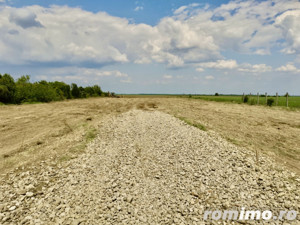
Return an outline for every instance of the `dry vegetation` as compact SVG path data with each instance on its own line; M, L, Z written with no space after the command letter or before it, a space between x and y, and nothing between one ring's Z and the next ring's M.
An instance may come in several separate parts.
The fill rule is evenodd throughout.
M96 136L98 131L101 130L100 121L106 118L129 110L133 108L161 110L184 120L193 125L209 132L217 132L234 144L245 147L254 151L259 150L260 154L268 154L277 159L281 164L285 164L291 169L300 173L300 167L299 163L300 157L300 111L290 111L259 106L238 105L183 98L142 97L134 98L95 98L80 100L74 100L44 104L13 106L0 106L0 170L3 174L14 168L26 167L26 165L39 162L44 159L52 157L54 162L68 160L83 152L87 143Z

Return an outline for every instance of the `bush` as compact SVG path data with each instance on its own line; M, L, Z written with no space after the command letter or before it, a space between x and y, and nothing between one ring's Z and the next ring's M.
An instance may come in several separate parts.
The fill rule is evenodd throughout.
M219 94L217 93L215 93L215 96L219 96Z
M274 99L270 98L271 99L267 99L267 105L271 107L274 102Z
M243 102L246 103L248 102L249 98L247 95L245 96L244 97Z

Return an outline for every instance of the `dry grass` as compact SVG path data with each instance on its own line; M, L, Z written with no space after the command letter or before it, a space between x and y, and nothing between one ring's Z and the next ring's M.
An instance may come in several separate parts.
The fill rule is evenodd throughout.
M23 167L32 163L38 163L43 159L51 158L55 161L66 161L84 152L86 144L96 136L101 122L105 118L136 108L144 110L160 110L183 119L189 124L204 130L213 131L218 133L228 140L237 145L246 147L261 154L267 154L277 159L279 163L284 164L299 173L300 149L300 112L277 109L270 109L266 107L210 102L192 99L169 97L164 98L160 96L150 97L133 97L128 98L95 98L80 100L75 100L45 104L13 106L0 106L0 173L5 173L17 167Z

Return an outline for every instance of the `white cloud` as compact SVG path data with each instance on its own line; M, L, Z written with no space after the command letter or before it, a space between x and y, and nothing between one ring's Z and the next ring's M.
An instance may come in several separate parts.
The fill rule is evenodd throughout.
M211 80L215 79L215 77L211 75L207 75L209 76L205 76L206 81L207 80Z
M204 72L204 69L199 67L200 68L196 68L196 71L199 72Z
M259 73L271 72L272 71L272 67L265 64L257 64L253 65L246 63L245 64L241 64L238 69L238 71L243 72L254 73L258 74Z
M216 60L218 61L202 63L195 65L201 67L195 69L200 72L204 71L203 67L204 68L214 69L221 70L236 70L241 72L256 73L261 73L268 72L272 71L272 67L265 64L254 64L254 65L246 63L240 64L239 64L234 60Z
M91 68L71 67L63 67L61 68L52 68L51 70L47 70L48 72L49 73L35 76L38 79L45 79L49 78L51 80L83 80L87 82L87 81L94 80L98 80L104 77L126 78L129 79L129 78L128 74L121 72L117 70L104 70Z
M296 73L300 73L300 69L297 68L291 63L286 64L288 65L282 66L276 69L276 71L283 72L289 72Z
M287 45L283 50L284 53L289 54L300 53L300 23L299 25L300 17L300 11L299 6L298 9L293 10L289 10L285 12L281 15L276 18L275 26L281 28L282 32L282 34L287 43ZM298 7L299 2L298 3L298 4L295 1L295 7L297 4Z
M171 75L164 75L163 78L166 79L172 79L174 77Z
M133 10L136 11L140 11L144 9L143 6L138 6Z
M217 69L234 69L238 67L238 65L236 61L234 60L218 60L214 62L208 62L199 64L199 66L204 68ZM201 68L200 68L200 72L201 72ZM197 70L198 71L199 67Z
M295 54L300 54L300 2L291 0L265 1L232 1L215 8L193 4L181 7L174 11L173 17L165 17L155 26L143 24L132 24L127 19L111 16L104 12L94 13L77 8L72 8L64 6L53 6L46 8L39 6L30 6L22 8L0 7L0 63L15 65L25 64L68 65L84 67L96 66L100 67L108 64L132 62L141 64L154 62L163 63L170 67L180 67L197 64L199 73L203 68L226 69L236 69L240 66L233 60L223 60L222 51L228 51L261 55L272 54L272 47L279 47L284 53ZM240 68L245 71L269 71L270 67L260 65L252 68L247 66ZM141 6L137 6L136 10L142 10Z

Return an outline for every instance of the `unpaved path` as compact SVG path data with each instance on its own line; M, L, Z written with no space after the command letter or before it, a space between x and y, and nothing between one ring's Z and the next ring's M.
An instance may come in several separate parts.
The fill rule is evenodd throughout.
M132 110L101 122L99 135L89 146L85 153L61 166L56 167L49 161L42 162L40 170L18 173L11 173L0 186L0 224L183 224L210 224L203 222L204 209L239 209L243 206L249 209L263 210L268 209L276 213L278 209L295 210L300 212L300 180L298 175L280 169L268 158L260 157L260 163L255 163L255 156L251 151L234 146L212 132L207 133L189 125L167 114L157 111ZM285 224L299 224L299 219Z

